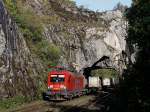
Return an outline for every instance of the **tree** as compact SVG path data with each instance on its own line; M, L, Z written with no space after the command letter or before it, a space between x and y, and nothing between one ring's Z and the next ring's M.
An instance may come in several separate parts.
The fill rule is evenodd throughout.
M128 36L127 41L132 45L137 45L137 46L139 49L138 57L135 64L134 64L132 68L129 68L127 73L125 75L125 83L127 87L127 91L128 95L127 94L128 100L133 102L128 102L129 104L128 111L131 111L129 108L131 104L132 105L132 112L149 112L150 110L150 92L148 91L150 86L150 62L150 32L149 34L150 28L150 1L148 0L133 0L133 3L131 8L127 11L127 15L126 16L128 20L129 24L128 32Z
M114 10L120 10L121 12L125 12L125 11L128 7L125 5L124 5L120 2L118 3L117 4L113 9Z

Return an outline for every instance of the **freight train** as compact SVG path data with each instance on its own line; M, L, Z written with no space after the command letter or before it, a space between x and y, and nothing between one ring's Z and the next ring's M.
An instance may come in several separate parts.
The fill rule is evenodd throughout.
M111 85L110 80L109 78L104 78L104 80L99 77L95 76L96 77L92 76L94 77L90 76L87 80L83 74L76 73L76 74L72 72L66 70L62 70L60 71L54 71L48 72L47 84L48 88L47 92L44 92L43 95L43 99L46 100L64 100L71 99L75 97L79 97L79 96L87 94L93 90L99 90L103 88L101 87L109 87Z

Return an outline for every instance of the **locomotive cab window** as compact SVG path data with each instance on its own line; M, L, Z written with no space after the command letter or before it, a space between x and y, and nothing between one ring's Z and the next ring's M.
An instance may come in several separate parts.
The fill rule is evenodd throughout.
M51 79L50 82L64 82L65 78L64 79L64 75L58 74L60 75L56 74L58 75L51 75Z

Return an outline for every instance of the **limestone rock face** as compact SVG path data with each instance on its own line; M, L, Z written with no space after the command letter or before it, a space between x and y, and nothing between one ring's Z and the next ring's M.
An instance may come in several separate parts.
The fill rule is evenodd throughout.
M84 68L91 66L103 56L107 56L110 57L110 61L111 61L108 65L119 70L120 72L127 67L125 66L128 61L126 54L126 50L128 49L128 46L125 39L127 35L126 31L128 22L124 20L123 14L120 10L101 12L96 12L65 5L63 3L58 3L54 0L49 0L50 5L51 3L51 8L56 8L55 10L55 14L57 15L57 11L59 11L58 14L59 17L61 12L62 13L68 14L67 18L64 16L62 14L59 22L55 24L47 24L44 26L44 30L45 29L43 34L46 39L51 43L61 46L63 54L59 57L61 57L59 63L58 62L58 67L68 68L74 63L79 66L76 66L76 70L79 71L83 69ZM36 11L38 6L42 8L44 8L42 4L41 0L37 0L36 2L32 2L32 5L34 5L33 9ZM54 13L54 12L47 11L49 15L50 14ZM84 25L79 21L83 21L85 23ZM73 24L74 21L78 24L74 25ZM70 19L72 23L68 23ZM71 19L73 18L77 20L72 20ZM41 11L40 9L38 12L40 13Z
M31 97L36 95L37 84L36 86L34 77L38 75L38 70L36 69L37 67L32 57L32 54L31 54L21 33L20 33L16 24L11 18L7 11L4 7L3 3L0 0L0 99L6 97L8 97L18 95L23 95L27 97Z
M2 31L2 26L0 24L0 54L1 56L5 48L6 41L4 37L5 36L3 30Z
M126 40L125 40L127 33L126 34L127 22L123 19L123 15L121 11L117 10L118 11L110 11L99 14L97 16L98 20L103 22L103 25L95 27L87 27L75 29L76 28L68 29L72 36L68 39L66 41L65 37L57 35L57 33L53 30L53 27L46 29L45 32L46 36L50 42L55 43L56 43L62 46L62 50L64 51L63 59L69 61L63 61L61 59L59 65L69 67L70 63L76 63L76 67L77 71L79 71L84 68L91 66L103 56L107 56L110 57L111 63L108 64L108 65L117 69L121 71L126 68L125 63L127 62L127 58L123 56L123 53L125 53L127 48ZM59 30L59 26L57 26L58 28ZM52 34L49 33L52 32Z

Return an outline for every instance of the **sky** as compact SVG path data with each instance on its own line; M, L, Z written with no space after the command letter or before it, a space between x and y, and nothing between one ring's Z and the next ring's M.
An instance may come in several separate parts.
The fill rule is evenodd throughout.
M74 0L78 6L82 5L86 6L84 7L95 11L97 10L101 11L112 10L117 3L120 2L124 5L126 5L130 7L131 5L131 1L133 0Z

